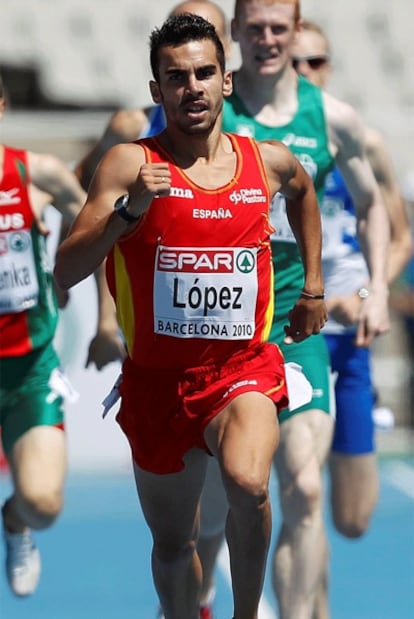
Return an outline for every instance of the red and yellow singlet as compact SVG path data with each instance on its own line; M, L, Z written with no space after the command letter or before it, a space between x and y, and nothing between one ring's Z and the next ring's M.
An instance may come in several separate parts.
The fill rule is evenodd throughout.
M233 180L224 186L211 190L197 186L174 163L155 137L138 141L145 148L147 162L168 162L171 172L170 196L154 198L147 212L131 234L120 239L113 249L107 261L107 274L109 286L116 302L119 322L125 337L130 357L135 364L149 368L192 367L219 361L268 339L273 313L273 271L269 236L272 230L269 220L269 190L261 158L256 143L249 138L228 134L238 160ZM177 360L177 339L181 341Z

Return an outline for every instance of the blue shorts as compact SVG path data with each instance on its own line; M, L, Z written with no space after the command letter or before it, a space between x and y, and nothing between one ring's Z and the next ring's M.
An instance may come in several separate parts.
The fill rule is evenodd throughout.
M374 403L374 395L372 383L370 362L371 354L368 348L359 348L354 345L355 333L348 334L324 334L330 352L332 371L337 374L335 386L336 410L336 419L332 449L335 452L352 455L372 454L375 450L374 441L374 426L372 414Z

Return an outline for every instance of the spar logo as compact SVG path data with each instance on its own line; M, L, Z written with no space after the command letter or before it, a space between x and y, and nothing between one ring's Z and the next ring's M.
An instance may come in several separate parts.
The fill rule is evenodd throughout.
M234 250L195 249L179 249L175 250L170 248L168 249L161 249L158 256L158 270L162 271L208 273L233 273L235 261L234 256Z
M252 252L247 250L243 250L237 255L236 264L238 270L243 273L249 273L253 271L255 267L255 257Z
M249 250L233 248L225 249L183 249L161 248L158 255L157 266L157 270L164 271L187 273L205 273L230 274L236 271L247 274L254 270L256 263L256 258L254 253Z

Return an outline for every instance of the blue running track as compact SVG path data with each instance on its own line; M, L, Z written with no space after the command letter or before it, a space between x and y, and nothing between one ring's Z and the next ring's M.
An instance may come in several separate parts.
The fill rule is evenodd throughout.
M43 559L43 574L37 593L29 599L15 599L7 588L4 571L4 548L0 546L1 577L0 582L0 619L155 619L157 603L150 572L150 538L136 498L132 475L124 474L113 476L78 474L68 477L65 511L55 526L48 531L35 534ZM331 548L330 599L333 619L414 619L414 460L410 458L381 457L380 461L381 493L379 504L369 532L362 540L346 541L335 533L327 516L327 525ZM216 619L229 619L232 615L227 553L223 548L217 571L217 593L214 607ZM269 580L267 579L259 619L276 619L276 608ZM7 496L10 486L8 475L0 476L0 503ZM272 497L277 495L276 482L272 480ZM278 521L278 507L274 504L274 521Z

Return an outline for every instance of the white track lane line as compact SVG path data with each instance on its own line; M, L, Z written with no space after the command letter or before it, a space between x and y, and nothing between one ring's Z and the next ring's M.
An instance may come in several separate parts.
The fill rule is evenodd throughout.
M409 465L404 462L394 462L384 465L384 478L392 485L400 490L405 494L414 500L414 467Z

